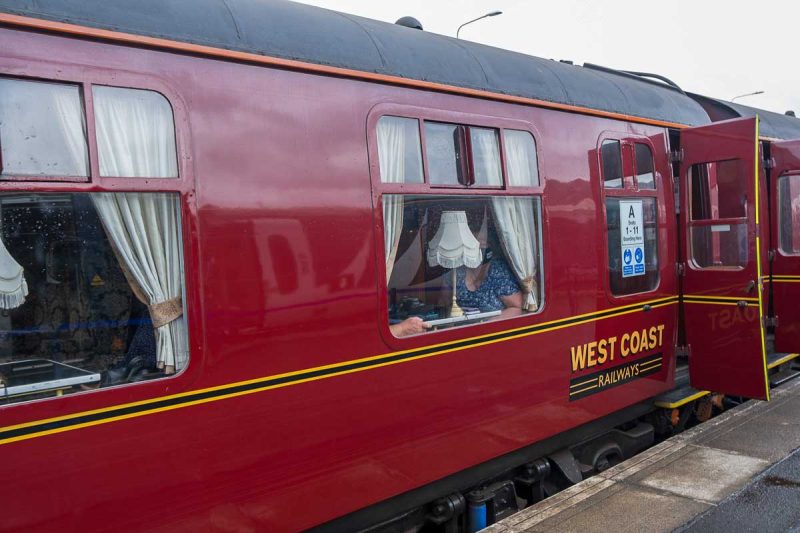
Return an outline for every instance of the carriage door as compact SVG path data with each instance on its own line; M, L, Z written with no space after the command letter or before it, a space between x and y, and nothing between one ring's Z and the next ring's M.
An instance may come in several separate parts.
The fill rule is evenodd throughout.
M771 143L771 156L773 160L773 170L771 184L773 203L773 243L771 252L773 259L771 284L772 283L773 310L777 318L774 343L776 352L793 353L800 351L800 152L800 140Z
M684 313L691 385L695 388L751 398L768 399L762 309L761 265L756 222L759 216L757 181L757 117L727 121L681 131L681 188L683 199L680 217L684 233L683 268L684 273L682 302Z

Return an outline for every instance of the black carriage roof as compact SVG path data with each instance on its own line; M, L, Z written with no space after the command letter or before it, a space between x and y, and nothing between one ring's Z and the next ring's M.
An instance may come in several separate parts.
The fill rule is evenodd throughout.
M752 117L758 114L760 123L760 136L776 139L800 139L800 119L793 116L771 112L731 102L689 93L690 96L703 106L713 121L717 121L743 117Z
M710 120L703 108L679 90L662 84L616 72L581 67L543 59L405 27L282 0L0 0L0 11L32 17L276 57L529 98L662 121L691 125L707 124Z

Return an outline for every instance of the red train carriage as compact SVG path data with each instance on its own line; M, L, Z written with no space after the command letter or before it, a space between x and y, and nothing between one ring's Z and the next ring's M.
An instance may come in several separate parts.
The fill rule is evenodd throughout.
M625 74L561 64L293 3L213 0L130 6L49 0L32 3L0 1L0 237L0 455L0 529L31 531L60 527L127 530L221 528L272 530L447 527L474 529L653 442L654 398L675 388L676 348L690 355L691 384L700 390L766 399L769 302L781 365L795 356L797 322L778 289L796 274L797 145L762 138L774 181L764 180L756 117L713 123L704 107L677 89Z

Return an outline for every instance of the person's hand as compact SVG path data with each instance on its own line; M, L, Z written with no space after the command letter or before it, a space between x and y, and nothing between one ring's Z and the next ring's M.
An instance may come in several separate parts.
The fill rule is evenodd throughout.
M415 317L410 317L399 323L390 325L390 329L393 335L397 337L402 337L422 333L431 328L431 326L419 317L413 316Z

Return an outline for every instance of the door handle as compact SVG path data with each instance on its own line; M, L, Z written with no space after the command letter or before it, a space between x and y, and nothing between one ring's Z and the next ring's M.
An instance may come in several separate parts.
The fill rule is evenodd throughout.
M739 308L743 308L747 307L748 303L747 301L743 300L739 300L738 302L737 300L737 305Z
M756 286L756 281L754 280L750 280L746 288L746 292L749 293L753 292Z

